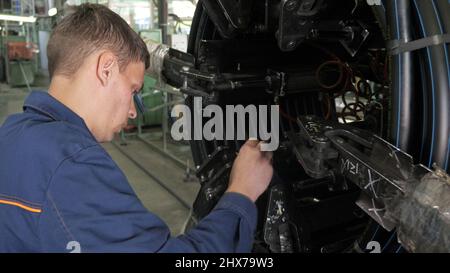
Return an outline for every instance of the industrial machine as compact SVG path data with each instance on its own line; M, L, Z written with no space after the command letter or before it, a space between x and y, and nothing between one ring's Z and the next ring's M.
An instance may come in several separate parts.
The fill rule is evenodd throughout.
M194 108L194 98L203 97L203 105L216 104L223 108L227 105L277 105L280 116L280 146L274 153L273 162L275 174L269 189L257 202L259 214L254 246L254 252L450 252L450 197L449 156L450 142L449 55L450 3L445 0L395 0L389 1L335 0L202 0L198 4L191 31L187 54L159 45L150 45L152 70L186 95L186 105ZM239 140L203 140L191 140L191 147L201 188L193 207L192 224L207 215L226 189L233 160L243 142Z
M37 47L34 43L26 42L26 38L22 36L5 36L0 41L4 40L0 48L2 58L1 65L2 65L0 79L6 80L12 86L28 86L33 84L36 71L34 60Z

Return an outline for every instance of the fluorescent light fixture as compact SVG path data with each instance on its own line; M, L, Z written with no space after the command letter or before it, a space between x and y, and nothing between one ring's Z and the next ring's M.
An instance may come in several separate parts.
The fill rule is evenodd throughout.
M30 16L18 16L14 15L0 14L0 20L8 21L25 22L32 23L36 22L36 17Z
M52 8L48 10L48 16L51 16L49 17L56 15L57 13L57 8Z

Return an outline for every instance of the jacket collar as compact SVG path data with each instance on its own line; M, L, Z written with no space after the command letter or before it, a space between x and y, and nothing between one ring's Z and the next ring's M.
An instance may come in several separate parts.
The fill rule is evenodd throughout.
M23 108L24 111L28 111L30 110L47 116L52 119L56 121L64 121L77 126L85 130L93 137L83 119L66 106L59 101L53 97L47 92L39 91L32 91L25 101Z

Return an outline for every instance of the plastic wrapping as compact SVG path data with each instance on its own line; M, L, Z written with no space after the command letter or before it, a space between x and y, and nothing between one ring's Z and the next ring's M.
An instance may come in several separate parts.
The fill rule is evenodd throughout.
M150 65L146 72L149 75L157 79L161 80L162 78L162 74L164 59L167 54L168 54L169 48L167 45L156 43L154 41L146 39L144 41L150 54Z
M397 204L392 212L396 219L398 236L400 242L409 252L450 252L450 177L443 170L437 170L427 174L421 178L419 182L411 184L405 195Z

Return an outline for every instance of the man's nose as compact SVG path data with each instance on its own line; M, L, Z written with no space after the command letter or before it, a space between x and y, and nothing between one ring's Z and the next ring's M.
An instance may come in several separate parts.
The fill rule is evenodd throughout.
M129 111L128 116L130 119L135 119L137 117L137 113L135 103L133 98L132 96L130 109Z

